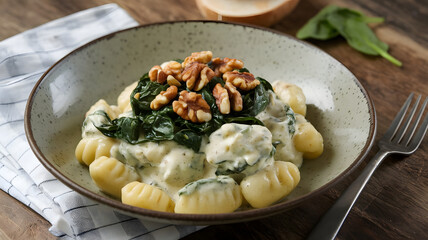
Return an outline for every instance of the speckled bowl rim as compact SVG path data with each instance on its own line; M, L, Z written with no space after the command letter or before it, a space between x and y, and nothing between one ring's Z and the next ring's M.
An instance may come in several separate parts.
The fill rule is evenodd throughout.
M364 147L358 156L348 168L324 185L317 189L295 199L283 202L267 207L259 209L252 209L230 213L218 214L182 214L161 212L130 206L105 196L99 195L79 185L61 173L45 156L38 146L33 134L31 122L31 114L34 98L40 85L50 71L71 55L101 40L113 38L117 33L159 25L171 24L200 23L210 23L241 26L269 32L280 35L301 43L317 51L321 51L334 59L332 56L315 46L311 44L284 33L268 28L252 25L219 21L203 20L187 20L185 21L169 21L152 23L129 28L112 33L96 39L74 50L62 58L49 68L41 77L35 85L31 92L26 106L24 120L25 132L31 148L35 155L49 172L53 174L56 178L69 187L82 195L127 214L148 219L159 222L164 222L178 224L205 225L231 223L248 221L263 218L277 214L296 207L304 202L309 201L310 199L323 193L345 178L359 166L370 150L374 142L377 125L377 118L372 100L363 86L347 67L337 60L342 67L348 71L354 76L355 82L367 100L370 117L370 131Z

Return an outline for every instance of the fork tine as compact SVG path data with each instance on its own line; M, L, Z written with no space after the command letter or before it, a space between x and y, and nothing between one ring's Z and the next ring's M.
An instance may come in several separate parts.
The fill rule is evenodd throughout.
M391 124L389 128L386 132L383 138L384 138L389 141L390 140L394 137L403 119L405 114L404 114L407 110L409 106L414 95L414 93L411 93L402 107Z
M418 148L424 138L425 135L428 129L428 114L427 114L424 119L419 129L416 133L414 137L410 136L409 140L411 139L410 143L408 143L410 147L411 147L415 150ZM428 97L426 97L423 105L419 113L418 120L412 130L412 135L416 128L419 121L422 117L426 106L428 102Z
M410 125L416 111L420 101L421 97L421 95L420 94L417 98L416 102L414 104L413 108L412 108L410 113L404 122L404 123L402 124L406 126L400 128L400 129L396 134L394 138L393 136L395 142L400 143L404 136L407 130ZM414 129L416 125L417 126L419 119L420 118L418 118L416 123L413 128ZM411 134L410 137L408 138L411 138ZM413 129L412 131L414 131Z

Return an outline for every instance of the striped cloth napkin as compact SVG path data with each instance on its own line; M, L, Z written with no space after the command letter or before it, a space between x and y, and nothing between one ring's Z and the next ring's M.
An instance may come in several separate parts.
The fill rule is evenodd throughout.
M107 4L70 15L27 31L0 42L0 131L2 136L0 140L0 188L4 191L32 209L50 222L52 226L50 232L61 239L177 239L187 235L201 228L194 226L181 226L149 222L121 214L80 195L63 184L50 174L37 159L31 150L27 141L24 130L24 112L27 99L34 85L45 71L54 63L69 52L93 39L112 32L137 25L137 22L116 4Z

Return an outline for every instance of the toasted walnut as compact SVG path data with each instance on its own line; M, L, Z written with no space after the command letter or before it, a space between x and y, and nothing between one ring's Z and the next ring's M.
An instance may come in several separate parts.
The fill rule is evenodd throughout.
M153 110L157 110L166 105L177 96L178 90L179 89L175 86L171 86L167 88L166 91L162 91L154 98L150 104L150 108Z
M166 62L161 65L162 71L170 78L172 77L179 81L181 81L182 66L179 62L173 61L168 61L170 62Z
M185 58L184 62L182 63L182 67L184 68L191 63L195 62L204 63L206 64L207 63L211 61L212 57L212 52L210 51L203 51L199 52L195 52L191 54L191 56Z
M210 121L212 117L209 105L202 97L203 96L194 92L189 92L184 90L180 92L179 99L173 102L173 111L177 113L181 117L186 120L189 120L193 122L197 122L201 123Z
M218 58L214 58L212 61L212 67L215 72L216 76L220 76L225 73L228 72L232 71L235 69L239 69L243 68L244 64L241 60L226 58L222 59Z
M191 90L198 91L202 89L214 76L214 72L205 64L195 62L188 64L187 66L183 71L182 76L182 80L186 82L186 84L187 88Z
M157 65L153 67L152 67L150 71L149 72L149 77L152 82L157 82L161 84L164 84L166 80L168 75L162 70L161 66Z
M170 75L167 77L167 81L168 85L173 86L175 86L180 87L181 85L181 84L177 79Z
M228 92L225 88L222 87L220 83L217 83L214 88L213 91L213 95L216 100L216 104L221 114L229 114L230 112L230 104Z
M232 72L226 72L223 76L223 80L226 82L230 82L236 87L242 90L247 91L253 89L260 84L260 81L256 79L255 78L253 74L246 72L242 72L234 71Z
M243 102L242 97L240 93L236 88L231 82L226 82L224 86L228 93L230 100L230 104L233 110L237 112L242 111L243 107Z

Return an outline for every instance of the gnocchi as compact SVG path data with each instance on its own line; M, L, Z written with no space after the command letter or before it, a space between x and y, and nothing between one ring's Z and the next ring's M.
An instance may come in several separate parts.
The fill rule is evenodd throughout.
M125 88L119 95L117 99L117 106L123 111L121 112L126 112L133 109L130 108L130 96L132 92L136 87L138 83L139 82L135 82Z
M121 195L122 187L123 187L130 182L135 181L140 179L139 175L131 168L114 158L110 158L103 156L96 159L89 165L89 172L93 180L98 187L103 191L119 199Z
M292 162L275 161L273 165L243 179L240 184L242 194L248 203L255 208L260 208L268 206L286 196L296 187L300 180L300 173L298 168Z
M118 107L113 105L111 106L103 99L101 99L98 101L87 111L86 116L100 110L104 112L108 115L110 119L114 119L117 118L121 111Z
M75 151L75 155L77 159L80 163L86 164L88 166L96 159L102 156L110 157L110 151L115 142L113 139L102 136L100 137L94 137L82 138L78 144Z
M82 138L75 148L75 155L78 163L88 166L90 176L101 191L118 199L127 205L159 211L187 214L205 214L228 213L249 207L262 208L283 200L300 183L300 170L304 159L313 159L318 157L324 152L324 141L321 135L310 122L305 119L306 111L306 98L301 88L296 85L280 81L271 84L267 81L254 75L244 68L242 60L226 58L212 58L211 52L196 52L186 59L186 64L176 61L157 65L157 75L162 77L162 82L150 77L149 73L144 74L140 80L129 85L118 95L116 105L110 105L103 99L99 100L86 112L82 127ZM190 91L180 109L173 107L175 101L179 101L178 96L170 98L167 104L155 109L150 108L151 102L172 86L176 86L178 92ZM205 81L203 88L197 91L187 89L183 81L187 79L181 77L185 70L190 73L188 80L199 82L202 68L216 74ZM203 108L212 117L205 122L192 121L181 116L194 116ZM218 102L220 98L213 86L228 86L221 96L223 107L231 111L220 111ZM230 81L222 74L233 72L240 77L238 81ZM247 82L251 83L251 89L242 89L238 83ZM225 105L239 102L239 108Z
M158 211L169 212L173 212L175 204L169 196L165 192L158 188L138 181L134 181L127 184L121 189L121 201L126 204L133 206L154 210Z
M275 81L272 85L274 91L281 100L292 108L294 112L302 115L305 116L307 107L306 106L306 98L301 88L296 85L288 83L281 81Z
M297 151L303 152L303 157L307 159L313 159L319 157L322 153L324 148L322 135L319 133L311 123L306 121L304 118L300 118L301 122L297 124L297 133L293 136L293 141Z
M203 179L193 182L187 185L178 192L179 197L175 207L175 213L195 213L199 214L216 213L226 213L235 211L242 203L242 196L238 185L232 178L225 176L220 176L211 178Z

